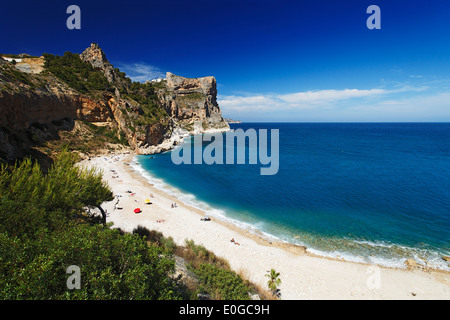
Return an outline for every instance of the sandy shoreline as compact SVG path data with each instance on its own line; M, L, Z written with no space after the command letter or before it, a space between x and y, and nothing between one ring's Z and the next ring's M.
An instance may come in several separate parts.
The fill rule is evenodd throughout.
M280 273L282 299L450 299L450 272L429 270L425 271L417 269L409 270L386 268L316 256L305 252L303 247L267 240L254 234L222 221L200 221L205 213L199 209L187 205L178 199L154 187L138 172L129 165L133 157L132 153L101 156L83 161L82 165L98 168L104 170L104 177L115 194L122 196L111 202L102 204L108 213L107 222L113 222L114 226L130 232L138 225L162 232L164 236L173 238L177 244L183 244L185 239L192 240L228 260L232 268L263 288L267 287L267 271L273 268ZM139 208L143 211L138 214L133 213L135 208ZM152 205L145 204L145 199L151 199ZM121 209L114 209L118 199ZM240 245L230 242L233 237ZM171 208L172 203L178 204L177 208ZM133 194L127 193L129 189Z

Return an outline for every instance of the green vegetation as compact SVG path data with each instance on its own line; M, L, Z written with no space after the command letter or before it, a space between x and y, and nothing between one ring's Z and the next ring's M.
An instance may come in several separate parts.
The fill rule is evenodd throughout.
M241 277L234 272L230 270L219 268L218 266L206 263L203 263L197 268L193 270L198 277L201 285L200 290L205 292L210 295L213 299L234 300L249 300L249 287L244 282Z
M9 82L15 83L19 83L27 85L31 87L33 89L35 85L32 80L33 77L16 69L13 65L14 64L6 64L1 67L1 74L6 78L5 80Z
M71 87L81 93L87 94L97 90L108 91L113 92L113 87L100 70L96 70L88 63L83 62L78 55L70 52L65 52L62 57L46 53L43 54L45 61L45 68L57 77L66 83Z
M191 240L185 240L185 247L176 249L177 255L181 256L189 263L188 268L197 276L198 284L197 288L191 288L197 292L209 295L213 299L238 300L249 300L249 293L258 293L257 288L249 282L242 279L241 276L232 271L227 261L218 257L201 245L197 245Z
M102 179L102 173L94 170L87 170L75 165L77 157L68 151L62 151L45 175L38 164L27 159L13 166L1 165L0 170L0 299L195 299L200 292L214 299L249 299L248 292L257 292L256 288L230 269L227 262L192 241L186 241L185 247L177 246L171 238L164 238L161 233L138 226L131 234L114 229L96 216L89 213L89 208L101 208L101 202L113 200L112 192ZM174 255L183 258L197 278L195 286L186 285L181 277L174 277L175 265ZM79 266L81 284L79 289L68 289L67 284L71 273L67 273L68 266Z
M132 82L128 88L123 90L122 93L124 98L137 102L139 104L142 111L139 115L135 120L135 124L139 126L150 124L154 124L158 122L163 118L167 116L167 114L161 106L159 99L155 91L155 89L152 83L148 83Z
M279 279L280 273L275 271L276 270L272 268L266 275L269 279L267 284L268 284L269 289L271 290L273 295L278 295L278 287L281 283L281 279Z
M108 142L128 146L128 142L125 135L122 130L118 135L117 129L111 128L107 126L98 126L89 122L84 120L85 121L82 121L90 130L93 135L95 140L102 139L102 137L106 139L107 141Z
M204 246L195 244L194 241L186 239L184 246L177 246L174 242L172 238L164 238L160 232L155 231L151 231L141 225L133 230L133 233L138 234L146 240L157 245L171 253L181 258L187 263L187 267L195 276L195 281L191 281L186 285L185 292L189 292L190 298L197 299L197 294L206 295L213 299L222 300L250 300L249 293L262 295L260 290L253 284L245 280L230 268L229 264L225 259L218 257L212 252L206 249Z
M85 207L97 207L102 201L112 200L112 194L107 185L102 182L101 174L74 166L75 160L73 155L67 152L63 152L45 176L38 165L27 160L13 167L2 166L0 170L0 299L178 299L182 297L176 281L170 277L174 270L174 263L167 252L156 246L145 242L137 235L125 234L98 224L98 220L85 212ZM69 290L66 285L69 275L65 272L70 265L77 265L81 271L81 288L76 290Z
M114 92L115 86L108 81L101 70L97 70L88 63L82 61L79 55L69 52L65 52L63 57L45 53L43 55L45 59L45 68L61 80L80 93L87 94L95 96L97 92L102 91ZM159 100L155 92L155 89L151 83L143 84L139 82L133 82L126 75L117 68L114 68L115 72L119 79L117 82L120 83L119 90L123 98L138 102L142 111L135 119L136 125L142 125L153 124L158 122L167 115L164 110L160 105Z

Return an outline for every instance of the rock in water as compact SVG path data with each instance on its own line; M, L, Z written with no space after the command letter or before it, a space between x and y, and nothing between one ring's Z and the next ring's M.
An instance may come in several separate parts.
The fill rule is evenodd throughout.
M408 269L416 268L420 266L419 265L414 259L408 259L405 261L405 265L406 265Z

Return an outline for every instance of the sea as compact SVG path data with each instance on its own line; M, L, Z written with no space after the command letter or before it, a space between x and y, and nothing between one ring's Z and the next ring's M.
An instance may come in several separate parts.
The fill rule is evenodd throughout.
M259 152L248 139L244 144L246 154L245 163L203 164L175 164L171 153L193 147L195 136L189 136L172 151L154 155L142 155L135 157L133 166L156 187L177 197L183 202L202 210L213 219L221 219L272 240L306 246L311 253L322 256L389 267L404 268L406 259L413 259L419 264L442 270L450 270L443 256L450 256L450 123L230 123L231 130L267 131L269 147L274 130L278 130L279 148L278 173L271 175L261 175L261 167L268 167L260 162L250 164L251 155ZM206 149L211 142L204 141L201 148ZM236 142L235 149L243 147ZM222 133L224 141L226 133Z

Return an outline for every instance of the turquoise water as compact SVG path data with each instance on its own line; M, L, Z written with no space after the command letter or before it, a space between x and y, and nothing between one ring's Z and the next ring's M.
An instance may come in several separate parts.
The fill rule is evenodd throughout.
M171 152L149 156L138 156L136 168L158 187L176 195L185 201L206 211L212 216L229 220L245 228L285 241L307 246L311 252L321 255L402 268L406 258L413 258L420 263L427 263L437 268L450 270L442 256L450 254L450 123L245 123L230 125L234 129L279 129L279 170L276 175L266 176L260 175L261 164L191 164L175 165L171 159ZM185 147L193 142L193 136L185 140ZM251 147L247 152L258 152Z

